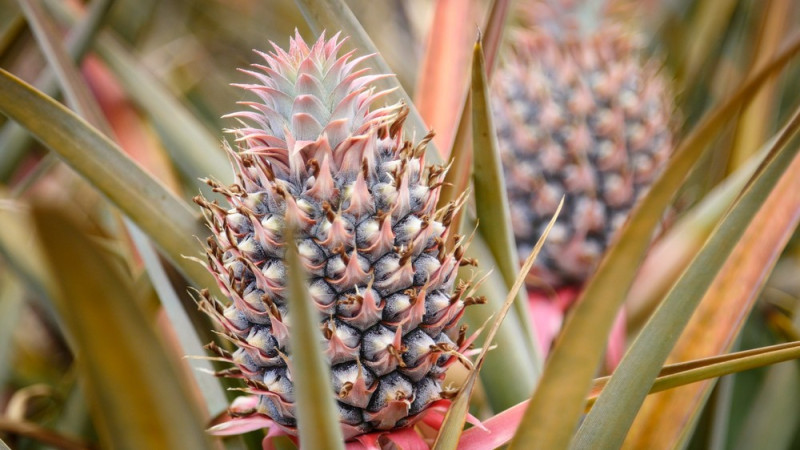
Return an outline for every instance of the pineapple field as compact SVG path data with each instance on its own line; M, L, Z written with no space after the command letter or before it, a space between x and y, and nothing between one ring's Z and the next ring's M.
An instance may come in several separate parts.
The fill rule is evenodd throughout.
M800 449L800 138L800 5L791 0L167 0L0 0L0 449L670 449Z

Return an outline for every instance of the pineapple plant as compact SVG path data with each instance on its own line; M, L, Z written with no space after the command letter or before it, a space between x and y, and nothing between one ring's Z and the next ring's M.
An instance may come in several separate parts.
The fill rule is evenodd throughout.
M237 149L225 146L234 166L237 182L227 187L211 179L206 182L229 202L225 208L200 196L194 200L203 207L213 238L207 242L208 268L229 300L225 305L206 295L201 304L225 330L227 336L238 348L231 355L217 349L236 369L226 372L242 378L260 398L257 410L293 434L296 426L289 339L292 312L285 294L286 246L295 244L308 277L308 290L319 315L319 325L345 439L369 432L409 426L432 403L444 397L442 382L447 366L458 359L465 348L464 330L456 326L465 306L476 301L463 295L470 285L462 281L454 291L456 269L467 262L460 238L448 249L449 224L457 208L455 201L437 210L438 191L445 168L424 165L424 149L430 135L415 144L403 139L403 123L409 110L401 104L379 107L378 102L387 92L374 90L373 81L386 76L366 73L353 51L339 56L342 39L321 37L310 47L297 33L286 51L273 43L273 53L258 52L267 64L253 64L254 70L245 70L257 83L239 85L258 99L239 102L249 110L228 115L240 124L233 131ZM290 227L296 228L294 242L286 243Z
M531 287L556 289L582 285L590 276L636 201L643 197L664 166L673 148L671 125L673 109L667 81L661 76L656 61L642 62L641 46L633 35L608 18L595 25L579 25L577 16L591 5L577 5L565 0L555 0L521 5L522 22L510 30L509 46L493 83L493 96L499 145L502 154L513 228L520 254L529 253L555 209L562 195L567 196L565 206L532 272Z

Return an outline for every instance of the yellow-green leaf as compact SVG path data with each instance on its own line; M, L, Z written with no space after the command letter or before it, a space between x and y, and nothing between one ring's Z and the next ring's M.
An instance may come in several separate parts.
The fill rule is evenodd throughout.
M33 211L35 230L47 259L47 268L57 281L56 301L58 310L72 339L94 419L105 446L117 448L138 448L161 449L189 448L196 449L210 448L196 404L186 389L186 384L179 376L173 360L164 351L164 346L132 295L130 281L117 265L110 262L107 255L64 214L48 207L36 206Z
M580 427L574 441L574 448L618 448L622 443L653 381L699 302L743 234L797 153L800 148L786 145L800 128L800 108L779 135L765 161L701 250L668 294L625 356L593 408Z
M492 253L496 266L508 286L512 286L518 272L519 258L511 225L509 205L506 193L502 162L500 157L492 115L488 83L482 45L480 38L475 45L473 55L471 93L472 105L473 155L473 177L475 205L479 220L478 229ZM537 378L541 370L541 357L538 353L538 347L529 317L526 292L524 286L518 291L517 300L513 306L525 334L524 338L535 365ZM512 405L501 405L501 410Z
M69 110L4 70L0 69L0 111L21 124L95 186L150 236L159 247L189 279L201 286L217 286L207 272L201 265L182 257L198 254L199 246L195 236L204 236L208 233L201 223L199 215L191 210L188 205L173 195L120 150L115 144Z
M486 361L486 357L497 333L502 323L516 298L517 293L523 286L527 275L546 240L547 236L554 225L564 203L563 197L554 215L530 254L524 263L501 308L493 318L488 332L485 339L485 343L466 381L457 395L447 413L434 446L434 450L456 449L465 422L469 406L469 401L480 371Z
M304 448L315 449L344 449L343 437L338 418L339 414L334 402L334 390L331 382L330 369L322 350L319 313L315 307L308 291L307 282L307 275L300 260L294 238L294 233L289 230L286 240L287 291L288 305L291 312L291 320L289 338L291 351L290 360L290 373L295 386L296 410L300 442Z
M768 276L786 244L798 225L800 204L800 158L795 158L751 223L704 297L670 354L670 361L685 361L729 351L733 345ZM648 398L637 417L626 440L631 448L646 448L657 442L677 446L679 441L688 437L687 428L694 424L714 383L699 384L675 393L668 393Z

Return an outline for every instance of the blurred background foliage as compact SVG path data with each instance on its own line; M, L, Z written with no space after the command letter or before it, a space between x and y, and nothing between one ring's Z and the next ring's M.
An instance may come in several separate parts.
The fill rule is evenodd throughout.
M145 238L106 198L9 119L0 114L0 441L18 449L114 447L118 438L103 433L129 425L110 413L105 425L89 412L93 405L107 405L114 391L127 391L145 416L155 408L180 415L180 410L153 394L152 384L131 374L87 395L86 383L122 375L111 371L111 358L76 363L75 352L91 352L93 342L143 348L163 362L162 387L204 416L175 422L173 430L155 430L140 422L139 433L187 434L223 411L231 392L203 385L213 378L197 371L214 369L208 362L183 358L203 352L199 346L211 340L211 326L196 312L184 273L155 252ZM202 176L231 177L219 142L230 123L219 117L233 110L242 93L228 85L246 78L235 69L253 61L252 49L267 49L270 40L284 47L295 28L309 40L313 37L299 7L291 0L206 0L26 1L0 0L0 67L74 107L49 73L51 65L30 28L21 4L38 3L62 36L73 35L77 21L90 7L96 19L84 44L64 39L79 58L82 76L119 146L170 192L187 201L197 194ZM800 28L800 6L794 0L648 0L618 2L674 83L677 104L674 122L679 140L688 135L707 113L776 55ZM707 236L722 211L742 187L748 176L731 177L740 170L754 170L753 159L789 118L800 101L800 65L795 61L769 80L751 102L736 111L691 172L675 203L674 224L686 219L685 235L664 235L665 248L647 261L627 301L629 341L633 340L687 259L700 245L685 236ZM468 80L469 58L476 27L484 23L489 1L464 2L450 12L459 18L454 37L435 27L444 19L434 17L443 2L429 0L346 1L403 86L438 133L437 145L449 149ZM699 449L800 448L800 367L793 361L724 377L697 396L701 400L684 407L676 445ZM724 334L717 352L751 349L800 339L800 237L790 230L791 239L773 269L771 259L761 269L766 279L754 281L757 301L711 307L736 308L743 322L717 323L707 332ZM425 60L429 42L449 42L441 58L453 63L450 90L442 93L440 106L432 105L430 81L445 69ZM67 332L75 316L94 311L104 295L127 307L119 317L98 320L88 335ZM634 448L650 440L637 434L656 427L642 414L625 444ZM122 326L143 337L140 342L115 342L113 337ZM229 448L254 448L259 436L224 441ZM652 397L655 423L667 421L658 393ZM713 355L694 352L691 343L683 356L674 354L669 363ZM479 387L473 411L479 415L487 410ZM115 281L113 288L90 289L100 280ZM71 248L61 243L77 245L84 253L63 254ZM676 262L666 268L657 265L671 255ZM80 261L87 258L96 262L88 267ZM60 298L83 299L64 303Z

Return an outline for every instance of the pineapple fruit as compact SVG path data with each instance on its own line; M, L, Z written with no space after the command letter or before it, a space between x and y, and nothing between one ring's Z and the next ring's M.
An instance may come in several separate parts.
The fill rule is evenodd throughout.
M642 63L640 47L633 36L607 19L593 27L577 24L581 6L567 0L554 0L522 6L523 24L511 30L511 42L493 82L493 105L499 145L503 160L513 227L520 255L528 255L562 198L566 194L565 205L532 271L531 287L559 289L579 286L590 276L610 242L637 200L644 195L664 164L672 149L671 122L672 107L667 84L653 62Z
M238 181L229 187L207 179L213 190L227 198L227 207L197 196L213 235L208 241L207 266L230 301L223 303L205 295L201 302L237 348L232 354L214 346L217 353L234 365L226 374L244 379L250 392L259 395L257 414L268 416L290 434L295 432L291 354L287 346L292 312L284 295L286 270L285 259L287 227L294 227L299 256L308 275L308 291L319 313L320 339L330 366L339 417L346 439L376 430L387 430L412 424L427 407L444 396L442 382L446 367L459 358L465 344L463 330L456 327L465 306L478 300L462 297L469 286L464 282L453 289L458 265L467 264L460 238L451 249L446 244L456 203L436 210L443 167L425 165L423 154L429 135L416 144L403 140L403 123L408 110L402 105L373 107L387 91L376 92L370 83L387 75L368 74L357 66L367 57L354 58L354 51L338 56L343 39L321 37L309 47L297 33L287 52L274 44L272 53L257 52L265 62L245 71L256 83L239 85L257 99L239 102L249 110L230 114L240 126L233 130L237 149L226 146Z

